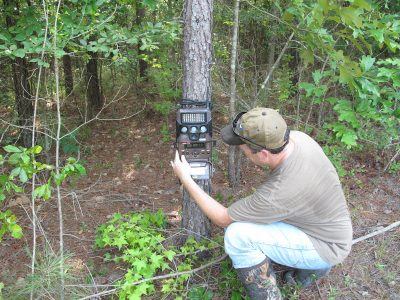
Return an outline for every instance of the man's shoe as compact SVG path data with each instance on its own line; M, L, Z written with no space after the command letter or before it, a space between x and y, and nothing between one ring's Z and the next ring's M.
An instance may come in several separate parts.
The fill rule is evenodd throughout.
M297 269L289 271L286 272L283 277L284 282L291 285L299 285L302 287L307 287L318 280L322 277L328 274L331 269L332 268L327 268L325 269L308 270L304 269Z
M267 259L259 264L255 266L247 268L236 269L240 280L244 284L247 294L251 300L282 300L279 288L277 287L275 274L274 273L269 259Z

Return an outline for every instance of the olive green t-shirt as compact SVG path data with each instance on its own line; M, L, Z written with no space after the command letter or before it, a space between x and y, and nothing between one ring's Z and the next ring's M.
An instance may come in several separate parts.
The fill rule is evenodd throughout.
M293 225L305 232L310 238L316 250L325 261L333 265L342 262L350 252L352 240L352 227L349 213L341 185L336 170L319 145L310 137L304 133L297 131L292 131L290 135L291 139L294 143L294 149L287 159L272 172L266 182L259 187L254 194L236 201L228 209L229 216L235 221L243 221L267 224L279 221L285 222Z

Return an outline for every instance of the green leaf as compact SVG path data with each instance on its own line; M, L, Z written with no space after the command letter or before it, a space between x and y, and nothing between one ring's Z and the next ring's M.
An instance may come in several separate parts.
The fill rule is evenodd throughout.
M372 7L370 3L364 0L354 0L353 4L358 7L364 9L368 11L371 11L372 9Z
M11 53L15 56L21 58L25 57L25 50L21 48L19 48L15 50Z
M13 178L19 175L22 169L19 167L15 168L10 172L10 177Z
M380 96L380 94L379 90L376 85L375 85L370 81L364 78L361 78L360 81L363 90L364 90L378 97Z
M62 58L65 54L65 51L62 49L56 49L54 54L56 54L54 55L58 58Z
M22 150L15 146L11 145L8 145L3 148L6 152L11 153L21 153L22 151Z
M17 239L21 238L23 236L22 229L18 224L11 224L10 226L9 224L9 229L11 233L12 236Z
M314 62L314 55L312 50L308 48L302 48L300 51L300 56L306 66L309 64L311 64L311 66Z
M359 15L363 12L362 11L361 9L357 9L353 7L341 7L339 11L339 15L341 16L343 22L346 24L351 26L354 25L359 28L363 27L363 22L362 24L363 18Z
M31 160L30 158L26 153L22 153L20 156L20 157L24 164L28 164Z
M22 168L19 174L19 180L23 183L27 182L28 181L28 177L26 171L23 169Z
M348 131L344 132L341 138L341 141L345 144L346 144L349 149L352 147L357 145L357 142L356 142L358 138L356 134L352 131Z
M121 249L123 245L127 245L128 244L124 237L125 236L120 235L122 236L118 236L114 241L113 244L117 246L119 250Z
M372 57L368 55L369 56L362 56L362 58L360 64L360 65L364 72L368 71L373 65L375 61L375 58Z
M171 261L172 261L176 254L174 251L170 250L169 250L165 252L164 253L164 254L170 262Z
M29 150L34 154L38 154L41 153L42 149L43 148L39 145L37 145L33 147Z
M299 85L300 88L305 90L306 92L306 96L308 97L312 96L315 89L316 88L314 84L306 82L301 82Z
M86 171L85 167L80 164L76 163L75 166L76 170L78 171L79 175L86 175Z
M139 272L143 269L146 268L146 262L141 259L137 259L131 264L136 267L137 272Z
M314 78L314 82L317 86L318 85L320 81L323 77L323 73L319 70L315 70L312 74L313 80Z

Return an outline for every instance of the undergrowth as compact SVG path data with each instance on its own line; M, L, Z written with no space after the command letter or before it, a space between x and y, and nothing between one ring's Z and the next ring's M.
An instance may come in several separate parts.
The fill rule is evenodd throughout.
M211 261L213 256L221 255L223 250L218 241L208 240L196 241L192 238L187 239L183 246L177 246L173 237L178 235L168 228L164 213L160 210L155 213L148 212L125 214L116 213L109 221L99 227L96 239L96 246L110 250L104 256L106 261L111 261L127 270L124 276L117 284L119 291L118 295L119 299L141 299L144 295L153 297L161 294L163 298L180 299L212 299L215 291L210 288L210 282L200 282L194 278L192 270L202 264L207 263L201 257L207 256ZM217 285L225 288L221 291L216 292L226 294L228 290L231 295L231 299L242 299L240 295L244 294L241 285L228 262L224 261L221 270L205 271L218 273ZM215 274L208 274L215 279Z

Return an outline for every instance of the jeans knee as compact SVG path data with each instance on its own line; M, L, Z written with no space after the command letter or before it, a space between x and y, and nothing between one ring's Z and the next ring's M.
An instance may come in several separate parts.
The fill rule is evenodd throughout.
M224 239L224 244L226 253L229 255L233 252L231 251L237 251L240 247L241 249L242 240L244 233L242 229L242 224L238 222L234 222L228 226L225 230Z

